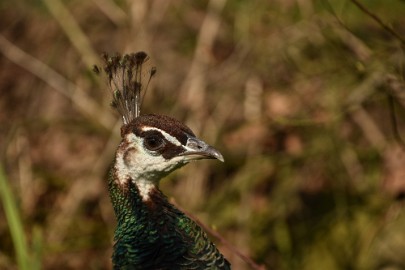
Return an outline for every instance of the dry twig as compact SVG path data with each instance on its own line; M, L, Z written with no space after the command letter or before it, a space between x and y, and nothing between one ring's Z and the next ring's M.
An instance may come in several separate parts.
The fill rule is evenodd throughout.
M72 101L72 102L78 109L82 113L90 118L95 122L97 122L107 129L110 129L114 121L114 120L110 113L105 113L103 109L99 105L94 102L92 98L88 97L83 90L44 63L25 52L6 39L3 35L0 34L0 52L8 59L36 76L45 82L54 89Z
M369 10L362 4L356 0L352 0L350 1L354 4L362 11L374 20L384 29L393 36L399 40L402 44L403 45L405 45L405 39L389 26L382 21L377 15L373 13Z
M89 40L85 34L80 27L76 20L73 16L60 0L47 0L43 1L55 19L63 29L73 45L77 49L86 65L90 67L99 62L99 57L94 51Z

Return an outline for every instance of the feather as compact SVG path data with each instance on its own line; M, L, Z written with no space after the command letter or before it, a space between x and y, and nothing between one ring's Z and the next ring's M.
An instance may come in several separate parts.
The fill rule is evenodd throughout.
M99 75L103 69L107 76L107 80L109 88L112 94L111 106L117 110L121 116L125 125L129 123L140 115L140 108L147 89L152 78L156 73L156 67L144 68L144 65L149 59L148 55L144 52L138 52L124 55L116 54L110 57L108 54L104 53L102 58L105 66L102 68L94 66L93 71ZM146 76L147 77L146 82L143 82Z

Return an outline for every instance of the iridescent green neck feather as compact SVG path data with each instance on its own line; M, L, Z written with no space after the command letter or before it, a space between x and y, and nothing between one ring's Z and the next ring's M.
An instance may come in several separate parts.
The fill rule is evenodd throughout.
M149 201L144 201L135 182L131 179L124 185L119 185L116 178L117 172L113 165L110 173L109 186L111 199L117 219L117 227L115 233L115 240L113 258L114 269L230 269L229 264L210 241L198 225L173 206L162 193L157 186L149 192Z

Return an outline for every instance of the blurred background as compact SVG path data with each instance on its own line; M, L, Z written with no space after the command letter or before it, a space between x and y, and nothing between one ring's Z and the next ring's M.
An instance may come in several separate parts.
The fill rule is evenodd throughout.
M188 165L161 182L161 189L180 207L188 211L230 243L211 237L237 270L256 268L238 256L239 251L266 269L405 269L405 219L403 207L405 192L405 148L400 138L405 138L405 93L404 76L405 2L398 0L346 0L313 1L307 0L242 1L98 0L87 1L71 0L1 0L0 5L0 198L0 269L110 269L115 219L109 199L106 176L120 138L119 131L121 120L109 106L109 93L105 81L92 74L92 65L99 64L101 53L146 51L151 57L150 64L159 70L150 86L143 105L143 113L167 114L183 121L199 136L222 151L226 162L202 161Z

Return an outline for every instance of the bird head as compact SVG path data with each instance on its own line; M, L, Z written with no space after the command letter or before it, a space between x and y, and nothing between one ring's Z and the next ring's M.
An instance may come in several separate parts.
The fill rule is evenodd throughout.
M224 162L222 154L214 148L195 136L191 129L177 120L167 116L157 115L152 114L150 115L143 115L136 118L128 124L123 126L121 130L122 140L117 152L116 161L117 171L122 174L119 178L124 181L131 179L139 184L150 185L156 185L162 177L194 160L205 159L217 159Z
M156 74L156 68L146 68L145 64L150 59L144 51L121 56L117 54L111 57L105 54L103 58L104 62L104 68L94 67L94 72L99 73L103 70L107 76L110 89L113 97L111 105L119 112L123 120L121 131L122 141L117 151L115 162L115 177L117 184L124 186L129 180L136 184L141 193L155 187L160 179L176 169L181 167L193 160L214 158L223 161L223 157L220 152L196 137L190 129L180 122L167 116L157 115L140 115L140 109L142 102L142 92L144 96L151 78ZM143 82L144 78L148 78L147 83Z

